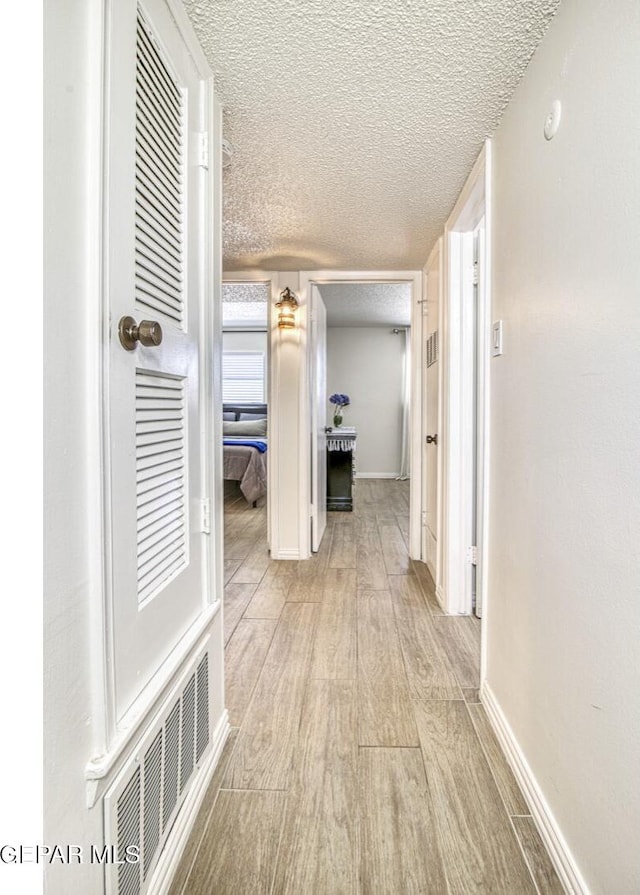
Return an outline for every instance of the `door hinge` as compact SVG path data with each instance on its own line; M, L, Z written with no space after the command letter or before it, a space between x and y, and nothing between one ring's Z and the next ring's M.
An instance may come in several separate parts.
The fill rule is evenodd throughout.
M424 528L427 524L427 511L422 511L421 516L421 523Z
M474 286L477 286L479 282L479 269L478 262L474 260L473 267L473 278L472 282Z
M467 548L467 561L473 565L477 565L477 546L471 546Z
M209 136L208 132L201 132L196 135L196 157L197 155L196 165L208 170L209 166Z
M209 498L205 498L201 500L201 524L202 532L206 534L210 534L210 502Z

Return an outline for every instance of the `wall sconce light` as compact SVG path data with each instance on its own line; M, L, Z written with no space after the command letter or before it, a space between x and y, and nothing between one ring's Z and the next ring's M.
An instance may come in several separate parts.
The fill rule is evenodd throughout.
M295 294L287 287L280 293L280 299L275 306L279 309L278 326L281 328L294 328L296 324L295 313L299 305Z

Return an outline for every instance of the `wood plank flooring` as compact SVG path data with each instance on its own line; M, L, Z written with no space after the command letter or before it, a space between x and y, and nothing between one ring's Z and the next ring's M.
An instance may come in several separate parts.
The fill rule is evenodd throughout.
M480 622L473 618L444 616L426 567L408 558L408 481L357 480L354 513L331 513L319 553L306 562L276 562L267 554L265 507L251 508L233 492L225 496L225 643L226 700L233 729L170 890L170 895L236 895L470 895L474 893L559 895L563 890L479 701Z

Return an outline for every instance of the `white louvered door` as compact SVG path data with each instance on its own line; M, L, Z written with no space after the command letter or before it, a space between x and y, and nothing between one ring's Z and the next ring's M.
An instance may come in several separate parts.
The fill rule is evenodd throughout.
M201 501L205 494L201 439L202 415L199 376L199 343L203 295L201 221L203 190L208 189L208 173L199 154L202 135L208 128L204 85L165 0L145 0L144 6L127 0L111 3L111 45L109 49L107 216L108 251L106 272L110 314L109 389L111 532L112 641L116 720L124 715L205 607L209 573L201 515ZM125 316L160 323L163 335L161 345L124 350L118 336L118 322Z

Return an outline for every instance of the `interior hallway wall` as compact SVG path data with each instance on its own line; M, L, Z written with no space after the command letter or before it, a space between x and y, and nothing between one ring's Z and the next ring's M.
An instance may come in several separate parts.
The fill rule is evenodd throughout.
M92 467L90 429L98 424L100 408L98 340L99 336L99 277L96 191L100 188L96 166L99 152L100 104L99 99L100 47L95 38L100 32L101 4L77 0L44 4L45 59L44 64L45 135L44 264L46 291L44 305L45 359L44 397L46 442L45 446L44 667L44 842L81 845L88 855L90 845L102 844L103 824L100 802L91 811L86 808L85 766L100 750L92 691L91 631L92 613L100 611L100 595L91 589L97 545L91 515L97 478ZM97 893L103 889L103 868L86 860L81 865L53 863L45 869L49 895L73 892Z
M503 319L505 354L491 361L491 463L487 680L543 793L590 890L595 894L640 892L640 788L636 782L640 753L640 351L640 118L638 100L640 77L640 6L636 0L564 0L501 121L494 143L494 190L493 320ZM542 129L554 99L562 100L562 124L554 140L546 142Z
M327 397L337 392L349 394L352 403L344 413L344 425L356 427L358 433L356 457L356 467L358 475L396 476L400 473L402 454L402 408L405 338L403 333L393 335L390 327L328 327L327 332ZM327 404L327 425L332 425L333 405Z

